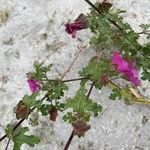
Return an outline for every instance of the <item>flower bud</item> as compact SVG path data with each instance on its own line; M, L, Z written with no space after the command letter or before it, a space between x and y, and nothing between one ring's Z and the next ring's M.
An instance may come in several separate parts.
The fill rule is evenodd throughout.
M90 129L90 125L86 125L88 124L83 120L79 120L75 121L72 125L74 130L74 134L80 136L84 135L84 133Z
M56 116L57 118L58 114L56 107L54 107L50 110L49 115L50 115L49 118L51 121L56 121Z
M76 36L76 32L80 30L88 28L88 23L87 18L84 14L80 14L74 22L75 23L69 23L65 24L66 29L65 30L67 33L72 35L72 38L75 38Z
M16 107L15 114L16 112L16 117L17 119L26 118L28 115L30 110L29 109L21 100L17 105Z

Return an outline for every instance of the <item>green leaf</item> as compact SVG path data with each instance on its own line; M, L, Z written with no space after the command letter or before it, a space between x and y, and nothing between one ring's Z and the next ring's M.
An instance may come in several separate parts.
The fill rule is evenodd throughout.
M7 134L7 138L8 136L11 140L13 137L13 126L11 124L7 124L5 128L5 133Z
M19 129L18 129L17 133L13 138L14 146L13 150L20 150L20 149L22 145L23 144L27 144L31 147L33 147L40 142L40 139L37 137L33 135L25 135L25 133L29 131L28 127L24 127Z
M66 112L68 113L64 115L63 118L64 121L67 122L71 123L77 120L77 118L76 114L75 114L71 112Z
M53 105L43 104L39 109L39 110L42 114L43 116L47 116L52 108L53 108Z
M64 111L66 105L63 103L61 103L57 102L56 105L57 110L62 111Z
M148 34L147 37L148 41L150 38L150 34Z
M145 30L146 30L150 28L150 24L141 24L140 27L144 29Z
M36 100L36 98L38 95L38 93L35 93L33 94L29 96L30 95L25 95L22 99L23 103L26 104L27 107L30 108L35 107L39 107L41 103L41 102Z
M52 65L53 64L51 64L47 66L43 66L43 63L41 63L35 62L34 65L35 70L36 71L27 73L28 78L31 78L36 80L40 82L41 81L42 83L44 79L44 82L47 78L47 74L46 76L47 72L51 71Z
M99 104L92 102L92 99L91 101L88 97L87 99L86 93L87 91L83 88L85 87L81 87L77 92L74 98L70 99L68 99L66 105L66 109L68 108L72 108L74 113L75 112L76 112L80 114L85 113L93 113L95 117L102 111L102 106L99 105Z
M64 97L64 91L67 90L68 90L68 86L64 83L59 81L56 81L51 84L51 88L49 90L49 98L52 99L60 99L63 95Z
M129 50L132 55L136 55L137 54L137 50L139 50L141 46L139 44L137 40L138 40L139 34L134 32L134 31L127 22L126 24L120 14L125 12L119 9L112 8L107 12L103 14L98 14L97 16L94 14L93 13L89 14L89 19L91 32L95 33L94 34L94 35L91 39L90 44L98 46L103 49L111 49L112 47L116 47L121 50L123 50L128 54L129 52Z
M83 68L82 71L79 71L79 75L82 77L86 78L92 81L93 82L95 82L95 86L94 84L95 88L101 89L100 88L103 86L98 82L100 78L103 74L107 74L110 77L115 75L116 73L113 71L112 70L110 67L110 62L106 59L99 62L98 62L97 58L93 58L86 67Z
M142 80L146 80L150 81L150 70L144 70L142 74L141 80L142 78Z
M116 100L118 98L120 100L122 96L119 89L115 88L111 90L113 91L112 92L109 97L110 100Z
M147 45L141 49L143 55L146 56L150 57L150 44Z
M37 79L41 81L44 77L45 78L47 72L51 70L52 64L51 64L47 66L43 67L42 64L36 62L35 64L34 62L35 72L33 74L35 79Z

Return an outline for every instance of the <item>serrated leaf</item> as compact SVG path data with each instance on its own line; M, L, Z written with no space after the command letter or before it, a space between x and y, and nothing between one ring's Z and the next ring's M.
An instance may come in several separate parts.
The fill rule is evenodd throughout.
M11 124L7 124L5 128L5 132L7 135L7 137L11 138L9 139L13 138L13 126Z
M148 34L147 39L150 39L150 34Z
M44 82L47 76L47 72L51 71L52 65L53 64L51 64L47 66L43 66L43 63L41 63L35 62L34 65L35 71L33 72L27 73L28 78L34 79L40 82L41 81L42 83L44 79Z
M56 105L57 110L62 111L64 111L64 109L66 105L63 103L61 103L57 102Z
M132 55L133 55L137 54L137 50L141 49L140 48L140 46L137 41L139 36L137 33L135 33L128 23L125 23L123 19L120 15L120 13L123 13L124 11L117 9L112 8L109 12L105 13L102 15L100 14L96 16L91 13L89 16L90 28L92 33L93 31L94 35L90 42L90 44L98 46L102 48L102 49L106 48L107 49L111 49L112 47L116 47L119 49L125 50L126 53L129 53L129 50Z
M66 109L68 108L72 108L74 113L75 112L82 114L80 113L85 113L89 112L94 114L94 116L96 116L102 111L102 107L98 104L91 101L93 100L88 99L86 95L86 91L87 92L84 88L85 87L81 87L77 92L74 98L70 99L69 98L66 104Z
M144 70L142 74L141 80L142 78L142 80L146 80L150 81L150 70Z
M120 100L122 96L121 95L120 90L116 88L112 89L112 92L109 97L110 100L116 100L118 98Z
M150 24L141 24L140 27L144 29L145 30L146 30L150 28Z
M80 76L88 79L92 81L93 82L95 82L95 86L94 84L95 88L101 89L100 88L103 86L98 82L100 78L103 74L106 74L111 77L112 75L113 77L116 73L113 71L112 70L110 67L110 62L106 59L99 62L98 63L97 58L93 58L86 67L83 68L79 73Z
M60 82L58 81L59 82L55 81L57 82L52 83L51 88L50 90L49 88L49 98L52 99L60 99L63 95L64 97L64 91L68 90L68 86L62 82Z
M51 110L53 106L52 105L44 104L38 109L42 114L43 116L47 116L48 115L50 110Z
M147 45L141 49L142 52L144 56L149 56L150 58L150 44Z
M18 129L17 133L13 138L14 146L13 150L20 150L20 149L23 144L27 144L31 147L33 147L40 142L40 139L37 137L33 135L25 135L25 133L29 131L28 127L25 127Z
M64 115L63 118L64 121L67 122L71 123L77 120L76 115L71 112L66 112L68 113Z
M36 98L38 95L38 93L33 93L33 94L29 96L30 95L25 95L22 99L23 103L26 104L26 105L28 108L37 107L41 104L41 102L36 100Z

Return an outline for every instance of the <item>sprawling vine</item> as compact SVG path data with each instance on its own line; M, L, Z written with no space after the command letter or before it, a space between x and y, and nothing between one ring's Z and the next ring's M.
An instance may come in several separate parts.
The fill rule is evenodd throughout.
M150 104L150 100L146 100L137 92L137 87L141 84L141 80L146 80L150 81L150 44L142 46L137 41L141 34L146 34L148 40L150 37L150 25L141 24L143 32L137 33L131 28L129 24L124 22L122 14L126 12L112 7L112 4L104 0L102 3L93 4L89 0L85 0L91 7L90 13L86 14L80 14L77 19L75 19L73 23L68 23L65 25L67 34L71 34L72 38L76 38L78 30L90 28L92 35L90 41L91 47L97 50L97 55L91 59L87 65L78 72L79 78L64 80L64 78L77 59L81 51L81 48L69 68L64 73L61 78L48 78L47 74L51 72L52 64L46 66L37 62L34 65L34 71L27 73L27 81L32 94L30 95L25 95L18 103L15 108L15 112L18 123L14 124L7 124L5 130L5 135L0 138L0 142L6 138L8 138L6 149L8 148L10 140L14 142L14 146L13 150L19 150L24 143L25 143L32 147L40 142L40 138L33 135L26 135L25 133L29 131L29 128L19 126L26 120L31 120L30 115L33 111L43 116L47 116L52 121L56 121L59 111L65 115L62 118L64 121L72 125L72 132L64 148L64 150L68 149L74 136L80 137L85 136L86 133L91 127L89 123L91 117L96 117L100 115L103 109L100 103L94 102L90 97L93 88L98 90L107 87L111 88L112 92L109 97L110 100L124 100L127 104L132 104L136 103L141 104ZM76 81L80 81L80 86L74 97L71 97L65 100L61 100L69 89L67 82L74 82ZM125 86L121 86L115 82L118 78L129 84ZM139 76L138 71L143 70L141 78ZM40 98L42 94L44 98ZM91 84L88 89L88 85Z

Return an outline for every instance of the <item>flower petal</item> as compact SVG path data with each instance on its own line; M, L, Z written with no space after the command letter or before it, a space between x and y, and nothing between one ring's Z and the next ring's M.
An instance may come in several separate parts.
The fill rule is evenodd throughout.
M131 82L136 86L138 86L140 84L140 80L138 78L138 71L136 69L136 65L135 61L131 61L129 64L125 59L123 59L118 51L115 51L113 54L112 60L112 64L116 66L116 70L120 73L121 73L125 76L127 80Z

